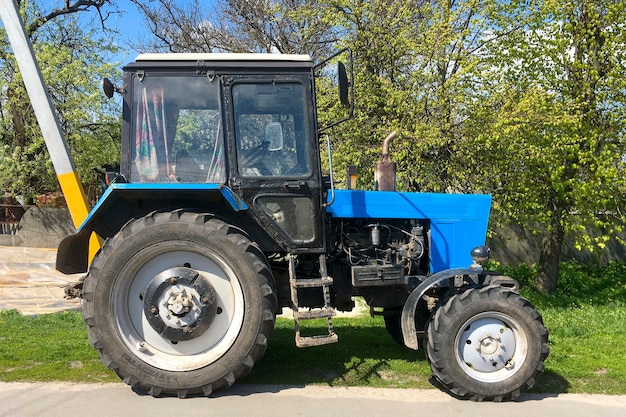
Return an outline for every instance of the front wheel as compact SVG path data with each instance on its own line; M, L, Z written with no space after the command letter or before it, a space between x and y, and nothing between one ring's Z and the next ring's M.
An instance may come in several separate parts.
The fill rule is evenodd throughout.
M471 288L453 296L435 312L428 325L426 351L428 360L435 377L445 388L458 397L477 401L488 400L498 401L514 399L523 391L532 387L544 367L544 361L549 352L547 330L544 326L540 315L529 302L519 295L503 287L490 286L479 288Z
M193 394L209 395L213 390L231 385L238 378L246 374L263 354L275 323L276 300L272 275L262 251L238 229L220 220L205 215L176 211L168 213L155 213L130 222L115 236L106 242L94 260L84 283L83 313L90 341L99 352L104 363L130 385L153 395L175 394L181 397Z

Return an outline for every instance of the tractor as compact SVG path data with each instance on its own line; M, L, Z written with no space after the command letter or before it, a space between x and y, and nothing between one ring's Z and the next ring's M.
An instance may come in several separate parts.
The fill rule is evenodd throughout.
M247 374L266 351L278 315L292 311L297 347L314 347L339 341L332 322L338 311L351 311L360 297L373 315L381 316L392 339L409 349L424 349L435 379L453 396L464 399L501 401L512 399L533 385L549 352L547 331L537 310L518 293L519 284L512 278L482 268L490 256L485 243L491 196L395 191L395 165L388 156L394 133L385 138L381 161L376 164L374 190L355 189L352 179L341 190L333 177L330 145L321 144L323 131L338 127L342 120L321 127L316 100L316 84L322 76L337 75L328 84L338 88L336 103L353 106L352 61L349 51L347 65L334 56L316 65L309 55L196 53L192 54L142 54L123 68L123 85L117 86L105 78L102 89L109 98L119 93L122 105L122 139L120 167L77 232L63 240L58 248L57 269L67 274L86 273L68 292L80 296L89 339L105 365L136 390L153 395L209 396ZM90 260L89 241L93 234L103 242L100 251ZM330 173L321 168L327 152Z

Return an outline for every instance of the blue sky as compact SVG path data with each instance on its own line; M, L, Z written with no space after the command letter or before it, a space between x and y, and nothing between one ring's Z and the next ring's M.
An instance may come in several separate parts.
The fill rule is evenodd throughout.
M124 51L114 58L123 65L133 61L139 52L132 48L131 44L135 44L140 43L143 38L148 39L152 36L147 28L143 17L134 4L129 0L115 0L113 6L105 6L104 13L117 9L122 13L111 15L107 21L107 27L116 28L118 33L115 37L115 41ZM91 21L97 31L99 23L98 16L93 10L92 12L81 14L79 18L81 20L85 19L86 24ZM41 4L51 9L60 5L63 0L40 0ZM201 4L205 7L215 4L215 0L204 0ZM178 5L188 3L192 0L177 0ZM0 28L3 23L0 20Z
M130 47L129 43L145 37L149 34L141 14L129 0L117 0L116 4L124 13L118 15L114 24L116 24L119 32L119 36L117 40L119 46L123 48L125 52L118 56L122 65L134 60L138 52L134 50Z
M129 43L133 42L137 43L141 39L151 36L145 25L143 17L134 4L131 3L130 0L116 0L115 3L118 9L125 12L117 16L116 20L111 24L116 24L119 32L118 44L126 51L119 59L122 64L132 62L138 53L130 47ZM204 7L215 3L215 0L205 0L201 3ZM182 4L186 3L190 0L176 0Z

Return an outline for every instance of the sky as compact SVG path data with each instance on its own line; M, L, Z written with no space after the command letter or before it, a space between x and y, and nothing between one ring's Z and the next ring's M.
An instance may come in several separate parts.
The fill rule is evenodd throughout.
M138 54L129 44L148 35L149 33L142 16L135 6L128 0L117 0L116 4L123 13L117 16L115 20L119 33L117 40L118 45L125 51L116 57L122 65L132 62Z
M110 16L106 26L117 28L118 33L114 35L117 45L123 49L123 52L115 56L115 60L120 62L121 66L133 61L139 53L130 45L140 43L142 38L149 38L152 36L147 27L141 14L130 0L115 0L113 7L109 6L105 6L104 12L118 9L121 13ZM81 13L78 20L86 19L85 22L93 22L93 24L99 25L98 16L94 11L87 13ZM62 4L62 0L39 0L44 7L50 9L57 7ZM201 5L206 6L215 3L215 0L204 0ZM189 3L193 0L176 0L178 4L183 4ZM0 20L0 28L3 23ZM0 0L3 2L8 0Z
M119 60L123 65L133 61L138 54L129 44L137 41L145 37L149 37L150 33L147 28L145 23L143 17L134 4L129 0L115 0L118 9L124 12L117 17L115 19L119 33L117 41L119 45L125 50L124 54L119 55ZM204 0L203 5L214 3L214 0ZM177 0L177 2L183 4L190 0Z

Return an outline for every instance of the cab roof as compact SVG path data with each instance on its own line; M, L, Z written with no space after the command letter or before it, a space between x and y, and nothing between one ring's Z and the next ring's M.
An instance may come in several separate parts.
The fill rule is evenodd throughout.
M284 62L312 62L312 58L308 55L304 54L272 54L250 53L148 53L138 55L135 62L156 61L209 61L231 61Z

